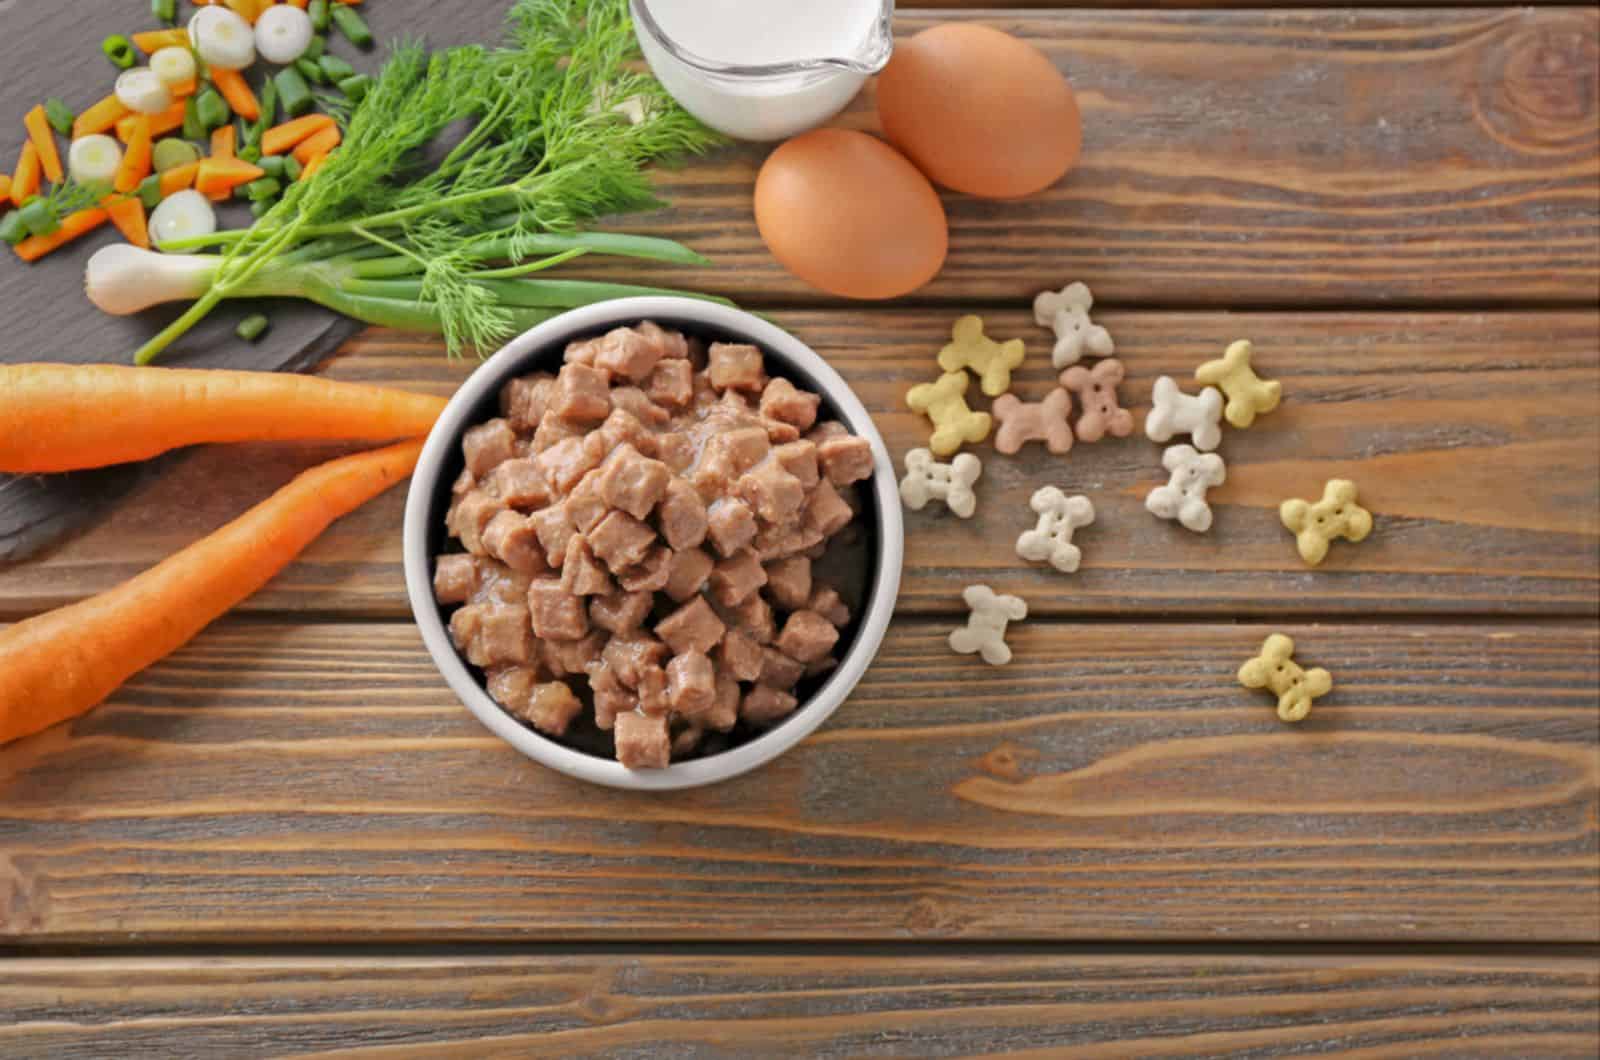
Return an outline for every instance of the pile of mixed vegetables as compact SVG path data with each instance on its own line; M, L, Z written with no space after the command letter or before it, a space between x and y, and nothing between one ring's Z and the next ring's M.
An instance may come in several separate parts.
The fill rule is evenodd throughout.
M503 45L454 47L430 54L414 41L398 42L375 78L329 51L331 28L357 48L371 48L374 36L350 0L198 0L185 28L176 27L178 0L151 0L151 13L168 27L108 38L101 50L121 70L113 93L75 115L60 99L43 102L25 116L29 137L12 177L0 177L0 236L30 263L110 221L127 241L97 250L86 266L86 292L108 313L128 314L165 301L192 301L188 310L134 353L136 363L148 363L226 298L301 297L370 323L441 333L451 349L488 348L565 309L627 294L682 292L618 284L531 276L587 253L703 265L700 255L673 241L578 229L598 215L655 205L643 165L662 156L705 149L717 139L677 106L653 79L637 70L626 0L516 0ZM255 222L247 228L221 229L214 204L233 198L248 202ZM254 315L238 326L241 337L253 340L268 324ZM64 166L56 135L70 138Z

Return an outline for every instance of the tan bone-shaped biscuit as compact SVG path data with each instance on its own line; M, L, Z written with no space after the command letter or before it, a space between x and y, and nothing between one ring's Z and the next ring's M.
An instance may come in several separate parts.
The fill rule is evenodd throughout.
M1250 427L1256 416L1270 412L1279 405L1282 387L1278 381L1260 379L1252 365L1253 346L1249 340L1239 340L1230 345L1222 358L1203 363L1195 372L1195 379L1199 384L1217 386L1228 399L1223 414L1230 424L1241 429Z
M983 319L975 314L960 317L952 329L952 342L941 349L937 359L943 372L957 372L970 368L979 376L982 392L992 398L1004 394L1010 387L1012 370L1020 366L1025 358L1025 348L1022 340L1015 339L1000 343L985 336Z
M1273 634L1266 639L1259 655L1243 664L1238 673L1240 684L1249 689L1265 688L1279 697L1276 711L1283 722L1298 722L1309 714L1314 699L1326 694L1332 689L1332 678L1327 670L1320 668L1305 670L1291 659L1296 645L1287 635Z
M1035 320L1040 326L1052 329L1057 339L1052 352L1053 366L1059 370L1075 364L1086 354L1103 357L1112 355L1115 351L1114 342L1105 327L1093 323L1088 314L1093 304L1092 293L1084 283L1074 282L1059 291L1045 291L1036 296L1033 306Z
M1073 446L1073 433L1070 423L1072 400L1068 390L1056 388L1043 401L1035 403L1023 402L1012 394L1005 394L995 400L992 407L996 424L995 449L1002 454L1015 455L1028 442L1043 442L1052 454L1065 454Z
M988 586L979 584L967 587L963 593L963 598L971 613L966 626L955 630L949 635L948 642L952 650L961 654L978 654L989 665L1005 665L1011 661L1012 653L1004 639L1009 623L1024 620L1029 612L1025 601L1016 596L997 594Z
M1076 364L1060 374L1059 381L1064 388L1076 394L1081 410L1076 427L1077 440L1088 443L1098 441L1108 433L1116 437L1126 437L1132 432L1134 424L1132 413L1121 407L1116 389L1125 377L1124 365L1116 359L1105 359L1091 367Z
M900 494L905 505L915 511L921 511L931 500L943 501L951 512L961 518L971 518L976 510L976 495L974 487L982 472L981 462L974 454L960 453L949 463L938 463L929 450L920 448L909 451L905 458L906 474L900 484Z
M956 453L964 443L975 444L984 441L993 425L989 413L971 411L964 396L969 384L968 376L962 371L943 374L936 382L914 386L907 394L906 400L910 409L926 416L934 425L928 448L937 456L948 457Z
M1357 486L1349 480L1333 479L1327 482L1321 499L1313 503L1298 499L1285 500L1280 507L1280 517L1285 527L1295 534L1298 552L1306 564L1316 566L1325 558L1332 540L1342 537L1352 542L1359 542L1365 539L1373 529L1373 518L1370 512L1357 503Z

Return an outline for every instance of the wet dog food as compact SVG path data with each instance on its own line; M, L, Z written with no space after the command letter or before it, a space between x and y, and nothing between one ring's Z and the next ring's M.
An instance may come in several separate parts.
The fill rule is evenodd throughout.
M436 557L434 589L439 604L451 607L450 634L465 660L484 671L489 694L509 713L547 736L574 741L585 727L628 768L654 768L719 746L709 734L757 731L781 721L798 706L797 685L829 670L851 611L837 589L816 577L831 544L856 518L856 485L874 472L871 444L832 420L819 421L820 398L769 374L762 351L745 344L699 342L647 322L569 345L559 373L535 373L509 381L501 392L501 415L466 431L462 444L465 467L454 485L445 527L464 550Z

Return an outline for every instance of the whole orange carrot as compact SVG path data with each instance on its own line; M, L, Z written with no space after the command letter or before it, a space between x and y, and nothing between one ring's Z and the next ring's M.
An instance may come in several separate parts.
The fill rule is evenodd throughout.
M0 472L43 473L104 466L148 458L171 449L201 443L321 439L378 441L426 435L446 404L446 398L296 374L102 365L25 364L0 367Z
M108 219L108 211L99 207L89 207L74 212L61 219L60 226L55 232L45 236L31 236L23 240L12 249L23 261L31 263L100 226Z
M333 522L404 479L414 469L422 443L417 440L343 458L306 471L269 498L230 523L117 588L0 630L0 745L83 713L104 700L128 679L185 644L209 624L261 588Z

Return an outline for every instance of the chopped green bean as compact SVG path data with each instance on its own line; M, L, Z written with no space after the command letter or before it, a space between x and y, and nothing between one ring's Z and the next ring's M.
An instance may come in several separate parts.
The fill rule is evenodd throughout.
M60 230L60 219L51 201L45 197L35 196L26 201L17 211L23 224L32 235L46 236Z
M320 61L321 70L329 81L338 82L355 75L355 69L349 62L338 56L329 54L323 57Z
M302 57L317 61L323 57L326 47L326 38L321 35L313 35Z
M370 76L363 74L358 74L338 82L338 87L352 103L358 104L364 99L375 83Z
M210 85L201 90L196 99L197 115L206 133L225 124L231 119L232 113L224 98Z
M282 190L282 185L279 180L269 177L263 177L245 185L248 196L252 201L270 200L278 196Z
M264 172L266 177L281 181L285 171L285 156L274 155L261 157L256 163Z
M198 106L196 97L191 95L185 102L184 118L181 131L184 139L194 141L203 140L207 134L199 116Z
M261 314L253 314L240 322L236 329L236 335L243 340L253 342L263 335L269 328L270 322L266 316Z
M203 154L194 144L182 139L168 137L157 142L152 151L152 166L158 174L200 160Z
M261 159L260 148L258 144L247 144L243 147L238 149L236 154L239 159L244 161L258 164Z
M313 29L319 33L324 33L329 28L330 18L330 0L310 0L308 7L308 13Z
M137 53L133 44L129 38L123 35L112 35L104 39L101 46L103 54L116 66L121 69L130 69L137 63Z
M253 217L258 219L265 215L275 204L271 201L263 200L261 201L254 201L250 203L250 211Z
M264 136L266 131L275 125L278 105L277 87L271 78L264 80L259 99L260 114L254 128L253 142L259 143Z
M311 110L315 103L309 86L301 75L294 67L286 66L278 71L274 78L280 103L284 112L291 116L300 116Z
M142 180L137 189L137 195L146 210L152 210L161 202L160 175L152 174Z
M10 245L15 246L28 236L28 231L22 221L19 211L13 210L0 215L0 240Z
M364 20L352 7L337 3L330 8L331 19L340 32L354 45L363 49L371 47L374 41L372 33Z
M75 116L62 100L55 98L49 98L45 104L45 110L47 121L56 132L63 136L70 137Z
M327 82L327 78L319 64L302 58L294 62L293 67L308 83L323 84Z
M247 184L238 184L233 187L231 193L233 198L240 201L248 201L250 197L247 188Z
M291 183L299 180L303 171L303 166L298 160L291 156L284 158L284 176L287 182Z
M176 22L176 0L151 0L151 8L153 16L159 21L169 24Z

